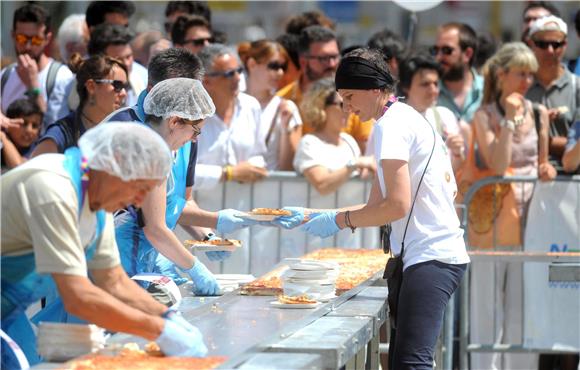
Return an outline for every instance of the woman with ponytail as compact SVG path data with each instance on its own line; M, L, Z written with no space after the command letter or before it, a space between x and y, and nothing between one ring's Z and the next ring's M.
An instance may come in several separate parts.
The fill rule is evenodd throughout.
M45 153L63 153L68 148L77 145L77 141L84 132L98 124L111 113L123 105L127 96L128 74L126 66L119 60L103 55L93 56L85 60L76 52L70 58L69 67L76 75L76 88L80 100L78 108L65 117L48 126L44 135L40 137L33 152L32 157Z
M297 107L293 102L275 95L279 82L288 66L289 58L284 48L278 42L264 39L259 41L241 43L238 47L238 52L243 63L247 74L247 88L246 93L253 96L260 102L262 110L260 126L261 138L267 147L266 160L266 169L271 170L293 170L292 161L302 134L302 121Z

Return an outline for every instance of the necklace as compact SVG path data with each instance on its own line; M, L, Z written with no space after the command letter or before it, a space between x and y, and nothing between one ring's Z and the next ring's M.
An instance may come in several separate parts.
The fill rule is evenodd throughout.
M95 122L88 117L82 110L81 113L81 117L85 119L90 125L90 127L92 127L96 126L96 122Z

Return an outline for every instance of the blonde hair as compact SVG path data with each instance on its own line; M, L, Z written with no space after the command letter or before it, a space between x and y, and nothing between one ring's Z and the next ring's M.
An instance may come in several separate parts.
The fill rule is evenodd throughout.
M332 78L323 78L313 83L304 94L300 107L300 111L305 122L308 122L315 131L323 129L326 123L326 114L325 109L336 93L334 81Z
M482 71L484 79L483 104L488 104L494 102L501 92L497 79L498 72L502 70L506 71L512 68L521 68L528 69L535 73L538 69L538 63L534 54L523 42L511 42L503 45L485 64Z

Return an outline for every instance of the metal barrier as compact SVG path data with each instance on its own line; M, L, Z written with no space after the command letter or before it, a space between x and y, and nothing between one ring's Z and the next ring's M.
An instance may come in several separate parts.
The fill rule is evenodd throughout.
M580 284L580 251L570 252L557 251L553 252L529 251L531 249L540 249L544 246L534 245L524 243L529 238L522 240L523 250L509 252L502 248L495 248L496 239L494 234L494 247L492 251L468 251L473 262L489 261L496 262L530 262L546 264L553 263L549 268L549 276L547 280L558 279L570 282L575 282L577 288ZM552 347L541 346L537 347L524 345L526 323L522 312L522 345L510 344L482 343L470 343L470 268L468 268L460 288L460 369L469 369L469 353L478 352L551 353L578 353L580 346L580 342L575 346L558 346L554 343ZM469 208L476 192L481 188L489 184L506 183L533 183L537 190L537 177L491 177L480 180L471 186L464 200L464 210L462 218L462 223L465 229L466 244L469 250L468 229L468 220ZM555 182L547 184L555 184L563 182L578 183L580 188L580 176L572 177L556 177ZM570 206L575 209L577 219L580 206L580 200L578 194L580 190L576 190L576 199L567 199ZM550 210L553 216L562 211L556 204ZM530 217L541 217L535 211L530 209ZM575 244L580 243L579 231L576 231ZM522 276L526 268L530 268L527 263L522 269ZM522 305L525 309L525 299L522 299ZM555 262L566 262L563 264L555 264ZM529 229L529 233L536 231ZM544 273L540 278L548 275ZM526 286L525 279L522 286ZM580 225L575 225L577 230ZM522 292L527 291L522 287ZM526 220L522 220L523 225ZM575 315L580 315L577 311Z

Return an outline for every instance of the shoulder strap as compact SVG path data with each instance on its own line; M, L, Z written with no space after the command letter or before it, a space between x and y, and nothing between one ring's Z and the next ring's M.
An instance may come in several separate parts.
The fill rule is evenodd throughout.
M47 76L46 85L47 101L50 96L54 88L55 83L58 71L63 64L59 61L53 60L49 67L49 68Z
M428 168L433 155L436 144L436 135L435 130L431 124L425 119L425 121L429 126L432 130L433 134L433 140L434 140L431 152L427 163L424 169L419 182L415 196L414 196L410 211L407 220L402 240L401 254L400 255L402 260L404 253L404 243L406 234L414 206L424 177Z
M443 130L442 118L436 106L429 108L433 110L436 125L437 131L443 138L445 136Z
M272 134L276 125L276 122L280 112L282 105L285 104L283 98L281 98L280 104L279 104L273 117L267 134L265 140L266 147L268 145Z
M2 93L3 95L4 88L7 82L10 75L16 66L16 63L13 63L6 67L6 68L3 74L2 75L0 83L0 90Z

